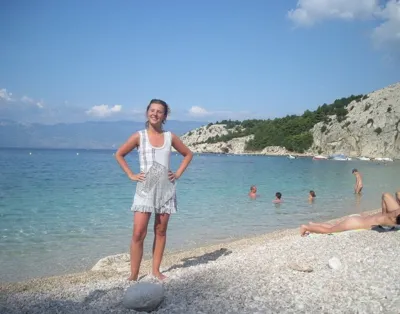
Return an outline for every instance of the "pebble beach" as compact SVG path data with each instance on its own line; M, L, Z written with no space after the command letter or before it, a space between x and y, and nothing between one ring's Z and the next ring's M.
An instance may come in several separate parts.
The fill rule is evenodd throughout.
M345 232L332 235L312 235L301 238L298 228L283 230L255 237L165 255L162 268L168 279L162 283L165 290L165 299L154 313L397 313L400 306L400 284L398 277L400 266L398 259L400 252L400 232L381 229ZM122 300L126 289L135 283L126 281L129 273L129 257L127 253L103 258L90 271L60 276L34 279L23 282L0 284L0 313L135 313L123 307ZM148 275L152 260L145 260L142 264L140 281L159 282Z

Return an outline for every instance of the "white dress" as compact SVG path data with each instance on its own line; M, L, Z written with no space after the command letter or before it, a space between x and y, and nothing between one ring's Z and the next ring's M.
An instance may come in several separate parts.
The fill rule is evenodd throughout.
M141 212L147 212L160 214L165 213L170 214L177 212L176 187L176 183L169 180L168 175L170 167L170 157L172 142L172 137L170 132L164 132L164 144L160 147L153 147L150 143L147 130L139 131L140 137L140 144L138 149L140 166L140 171L146 174L144 182L137 182L133 203L131 210Z

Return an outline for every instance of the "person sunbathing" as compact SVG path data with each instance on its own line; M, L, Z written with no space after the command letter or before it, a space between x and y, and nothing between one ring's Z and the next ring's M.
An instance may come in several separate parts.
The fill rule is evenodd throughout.
M300 230L301 237L311 233L320 233L324 234L359 229L370 229L374 226L393 226L400 225L400 192L396 192L396 199L392 197L389 193L383 193L382 198L382 212L376 214L365 216L350 216L341 221L336 224L322 223L315 223L311 222L307 225L301 225Z

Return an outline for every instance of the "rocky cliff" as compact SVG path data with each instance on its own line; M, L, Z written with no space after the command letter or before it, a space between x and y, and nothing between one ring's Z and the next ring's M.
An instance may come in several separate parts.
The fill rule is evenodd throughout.
M338 120L336 115L329 116L328 121L316 123L311 130L313 137L313 143L305 155L322 154L328 155L338 153L354 156L379 157L388 157L400 159L400 82L387 87L370 93L352 102L346 107L348 114ZM274 146L269 146L259 151L245 151L246 142L254 137L254 135L234 138L225 142L207 143L208 139L226 135L230 132L234 132L239 126L229 129L223 124L210 124L188 132L181 137L183 141L193 152L204 153L260 154L271 155L285 155L289 153L284 147Z
M209 125L200 127L185 134L181 137L182 141L195 153L224 153L241 154L245 153L245 149L246 141L254 137L252 135L244 137L235 138L226 142L210 143L206 143L207 140L216 136L219 135L219 136L226 135L230 132L236 129L228 130L224 124L216 124L214 125Z
M351 102L347 107L348 113L343 121L339 122L335 116L330 117L331 121L327 123L321 122L316 124L312 130L314 141L310 151L317 153L329 154L338 153L343 153L352 156L383 157L400 158L400 82L364 96L362 100Z
M260 151L249 151L245 149L246 142L254 137L253 135L235 138L225 142L210 143L206 143L208 139L213 138L218 135L221 136L226 135L230 132L235 132L236 128L229 129L223 124L214 124L200 127L185 134L181 137L182 141L195 153L214 153L221 154L219 153L234 154L249 154L272 155L286 155L288 152L284 147L272 146L267 147Z

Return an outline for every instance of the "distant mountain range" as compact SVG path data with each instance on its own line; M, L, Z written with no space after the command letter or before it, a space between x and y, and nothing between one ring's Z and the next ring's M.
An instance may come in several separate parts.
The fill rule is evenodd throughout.
M30 124L17 122L10 120L0 120L0 147L20 147L39 148L68 148L109 149L116 148L122 143L134 132L144 128L144 122L126 121L89 122L47 125L35 123ZM204 124L204 122L170 120L166 124L165 128L178 135L181 135Z

